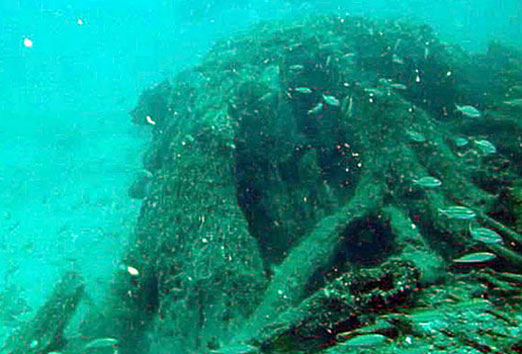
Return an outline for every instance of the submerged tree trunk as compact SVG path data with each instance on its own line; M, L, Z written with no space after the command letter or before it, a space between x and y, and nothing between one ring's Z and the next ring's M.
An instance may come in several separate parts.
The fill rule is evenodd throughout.
M471 130L462 113L454 112L455 105L473 104L492 116L496 106L510 88L502 79L491 96L476 94L465 82L483 86L468 65L477 59L457 48L442 44L428 27L353 17L325 17L294 24L261 25L252 34L217 44L199 66L145 92L133 114L138 125L153 119L153 141L143 160L147 178L132 186L134 196L145 196L133 243L125 257L102 309L85 318L81 339L62 352L81 353L96 338L115 338L119 354L156 353L244 353L290 351L318 352L320 347L334 344L337 333L356 328L380 313L411 302L419 287L426 288L445 279L447 260L469 251L491 251L503 260L498 270L520 269L520 235L512 229L521 208L498 199L522 174L516 162L520 152L510 142L498 141L482 127ZM469 230L480 226L493 228L503 237L505 245L487 245L471 238ZM497 123L519 139L520 119L501 109L502 120ZM498 143L500 150L492 153L493 143ZM488 69L504 73L502 66ZM502 171L490 167L504 163Z

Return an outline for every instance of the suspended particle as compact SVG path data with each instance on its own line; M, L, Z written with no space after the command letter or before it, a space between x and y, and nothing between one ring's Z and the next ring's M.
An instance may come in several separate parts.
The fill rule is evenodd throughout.
M24 38L24 39L23 43L25 47L30 48L34 47L33 46L33 42L32 40L28 38Z

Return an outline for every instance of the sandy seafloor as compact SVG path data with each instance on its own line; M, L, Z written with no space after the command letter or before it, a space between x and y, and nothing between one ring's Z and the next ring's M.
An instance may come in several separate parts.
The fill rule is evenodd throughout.
M80 271L86 279L88 295L95 303L101 298L132 231L141 202L128 198L126 190L140 164L141 152L148 138L146 132L132 126L127 109L123 109L104 113L72 112L44 115L3 113L0 122L0 182L0 297L0 342L17 325L17 321L30 318L46 298L53 285L65 270L72 269ZM30 127L26 126L28 121L34 124ZM15 286L17 291L8 291Z

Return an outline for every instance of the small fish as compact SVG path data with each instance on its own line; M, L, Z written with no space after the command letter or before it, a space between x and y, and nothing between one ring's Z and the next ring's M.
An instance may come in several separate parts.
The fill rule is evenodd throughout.
M394 45L393 50L395 52L398 50L399 46L402 41L402 39L400 38L396 40ZM394 55L395 56L397 54L394 54Z
M404 60L396 54L393 54L392 58L392 62L393 62L400 65L404 64Z
M329 95L323 95L323 98L325 102L329 105L337 107L340 106L340 102L336 97Z
M353 97L351 96L350 95L348 109L349 116L350 118L353 114Z
M465 116L471 118L478 118L482 116L481 112L473 106L467 105L462 106L456 105L456 111L457 111L461 113Z
M492 253L488 252L478 252L476 253L472 253L459 258L452 261L455 263L464 263L468 264L475 263L479 263L488 262L492 260L496 259L496 255Z
M195 139L192 135L188 134L186 135L185 136L185 140L191 143L195 141ZM148 177L153 177L152 173L149 172L150 176Z
M296 87L294 90L299 93L304 94L309 94L313 92L310 88L306 87Z
M469 230L471 235L473 239L484 243L503 244L503 240L501 236L496 232L490 229L482 227L474 228L472 228L470 223Z
M403 84L397 83L391 83L390 86L391 88L399 90L406 90L407 88L407 86Z
M438 179L434 177L429 176L425 176L417 180L413 180L413 183L419 186L427 188L436 188L441 186L442 182Z
M518 98L520 99L516 99L508 101L507 101L502 102L506 105L513 107L522 108L522 98Z
M489 154L493 154L497 152L496 148L492 143L487 140L483 139L479 140L475 140L474 142L476 146L477 145L481 152L487 155Z
M33 340L29 343L29 348L32 349L36 349L39 345L40 344L38 340L35 339Z
M398 83L394 83L391 79L381 78L378 81L380 85L399 90L406 90L407 88L407 86L403 84Z
M306 113L309 115L316 115L320 114L323 110L323 103L321 102L319 102L311 109Z
M259 353L259 349L253 346L245 344L239 344L241 345L236 345L231 347L227 347L224 349L217 350L215 351L210 351L210 353L225 354L255 354Z
M468 139L462 137L458 137L454 139L455 145L458 147L463 147L467 145L469 141L468 140Z
M386 341L389 338L380 334L365 334L363 335L359 335L354 337L343 343L343 346L348 347L354 348L361 347L369 347L378 345Z
M345 113L348 118L351 118L353 115L353 99L351 96L347 96L343 99L341 111L345 112Z
M267 92L267 93L261 96L258 100L258 101L263 102L267 102L273 98L274 97L274 93L272 92Z
M516 93L522 93L522 85L515 85L510 88L510 91L512 91Z
M292 65L288 68L292 71L300 71L304 70L304 66L300 64L294 64L296 65Z
M429 52L429 47L426 46L424 49L424 59L427 59L429 55L430 51Z
M413 313L406 315L407 318L416 323L421 324L428 324L432 322L436 322L445 320L445 315L443 312L435 310L419 310L421 311L416 311Z
M444 215L450 219L463 220L470 220L475 218L476 217L476 213L472 210L468 208L461 206L451 206L444 209L438 209L439 213L443 214Z
M386 94L384 92L376 88L365 88L364 90L366 93L367 91L370 96L378 97L382 97Z
M329 55L326 60L325 65L325 66L329 66L331 62L331 56Z
M106 338L101 338L95 339L86 344L85 347L87 349L100 349L110 347L112 347L118 344L119 342L117 339L108 337Z
M426 140L425 136L421 133L416 131L410 130L406 130L406 133L411 140L415 142L421 143L426 142Z

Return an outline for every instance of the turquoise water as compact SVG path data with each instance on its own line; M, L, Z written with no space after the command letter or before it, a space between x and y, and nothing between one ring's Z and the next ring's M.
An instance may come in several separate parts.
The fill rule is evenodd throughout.
M8 298L20 300L0 320L0 339L5 337L17 324L30 317L43 302L62 271L71 268L81 271L87 279L87 291L94 302L100 297L119 261L140 210L141 202L128 197L127 188L141 167L141 155L150 138L149 133L132 125L128 112L133 108L141 91L198 62L215 41L263 20L281 19L335 12L371 15L375 17L405 17L432 25L443 40L459 44L472 51L484 51L490 39L522 44L522 2L517 0L447 1L274 1L191 1L185 0L131 1L88 1L0 0L0 306L9 307Z

